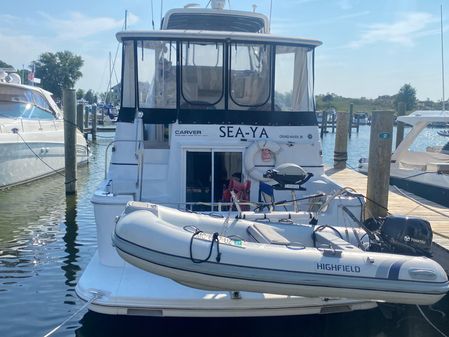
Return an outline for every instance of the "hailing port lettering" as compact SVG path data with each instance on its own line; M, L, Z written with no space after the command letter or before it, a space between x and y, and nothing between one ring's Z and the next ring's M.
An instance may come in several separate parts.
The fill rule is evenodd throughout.
M220 134L219 135L220 138L239 138L237 137L244 138L269 138L266 130L262 127L263 128L255 127L249 127L249 131L247 128L246 130L241 128L242 127L226 126L220 126L219 129Z
M317 263L317 270L335 271L339 271L351 273L360 273L361 270L359 266L349 265L334 264L322 263Z

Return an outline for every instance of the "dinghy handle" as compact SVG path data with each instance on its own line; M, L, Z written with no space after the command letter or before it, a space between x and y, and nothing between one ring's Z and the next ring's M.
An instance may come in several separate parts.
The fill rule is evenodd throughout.
M203 231L197 229L193 234L190 241L190 258L193 263L198 263L196 264L207 262L211 257L213 249L214 243L216 243L216 249L217 253L216 258L216 262L219 263L221 259L221 253L219 247L219 233L215 232L212 237L212 238L208 255L205 259L197 259L193 257L193 241L195 237L199 234L203 232Z

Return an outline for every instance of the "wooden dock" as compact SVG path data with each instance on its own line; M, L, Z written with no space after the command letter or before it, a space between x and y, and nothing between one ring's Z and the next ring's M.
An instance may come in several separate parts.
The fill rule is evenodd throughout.
M391 214L397 215L414 216L423 218L430 222L434 234L432 241L449 253L449 209L445 207L412 194L401 189L400 190L393 186L390 186L389 192L388 209ZM364 175L351 169L336 170L334 169L327 169L326 174L339 184L345 187L350 187L354 189L358 192L366 196L367 188L367 176Z

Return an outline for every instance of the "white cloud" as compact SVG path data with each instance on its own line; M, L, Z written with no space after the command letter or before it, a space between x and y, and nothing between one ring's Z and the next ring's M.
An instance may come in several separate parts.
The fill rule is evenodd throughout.
M79 12L71 12L66 20L59 17L55 17L43 12L38 12L45 20L48 26L56 32L59 39L76 39L83 38L107 31L122 29L124 23L124 19L116 19L109 17L89 17ZM138 17L132 13L128 13L128 24L132 25L139 21Z
M439 20L429 13L418 12L409 13L403 14L400 19L392 23L379 23L368 26L362 34L360 38L350 43L348 47L357 48L371 44L383 42L399 44L405 46L413 46L416 38L420 37L427 30L429 25Z

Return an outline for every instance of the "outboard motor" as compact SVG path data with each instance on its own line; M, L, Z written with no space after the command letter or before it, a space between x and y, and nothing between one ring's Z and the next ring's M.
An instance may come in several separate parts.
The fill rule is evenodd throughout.
M379 234L383 242L382 247L382 251L401 254L418 256L420 255L431 256L431 248L433 233L429 222L420 218L393 216L387 216L380 227Z
M301 167L295 164L289 163L284 164L280 165L274 169L269 170L263 174L263 177L275 180L278 184L271 186L275 189L280 190L306 190L301 185L308 181L313 175L312 173L308 173Z

